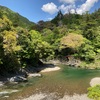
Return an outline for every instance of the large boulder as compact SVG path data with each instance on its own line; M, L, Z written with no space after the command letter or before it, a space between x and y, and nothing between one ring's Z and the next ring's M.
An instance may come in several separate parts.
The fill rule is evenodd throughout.
M26 82L28 80L22 76L15 76L10 78L9 77L8 81L13 83L14 82Z
M91 78L90 85L91 87L92 85L92 87L96 85L100 85L100 77L96 77L92 79Z

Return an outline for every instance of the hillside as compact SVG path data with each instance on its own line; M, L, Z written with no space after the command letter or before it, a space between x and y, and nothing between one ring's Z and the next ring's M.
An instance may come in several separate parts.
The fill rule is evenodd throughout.
M52 55L53 51L50 45L50 44L45 41L44 42L40 33L34 29L33 31L33 29L36 24L32 22L29 21L29 20L22 16L5 7L1 6L0 7L0 75L6 75L6 73L14 73L19 72L20 69L30 66L38 66L38 64L42 64L40 60L39 59L45 58L51 55Z
M40 29L41 27L43 28L37 31L40 31L43 36L44 40L51 44L52 45L55 52L56 57L59 57L65 59L64 57L70 55L74 57L76 59L80 59L82 61L81 66L82 67L91 68L89 67L100 68L100 8L92 13L87 12L81 15L80 15L76 13L74 14L70 13L70 12L64 15L63 15L61 11L59 11L55 18L50 21L46 22L44 22L42 21L39 25Z
M11 20L14 26L20 26L24 28L28 28L26 29L31 28L36 24L30 21L26 18L15 12L6 7L2 6L0 6L0 17L2 17L2 15L5 16L3 15L7 16L8 19Z
M0 70L0 74L4 74L5 71L10 73L18 71L23 68L25 68L29 66L32 67L32 66L36 67L42 64L44 64L39 60L41 59L43 60L58 59L61 61L65 61L65 63L71 66L79 67L84 68L100 68L100 17L100 9L99 9L91 14L87 12L86 13L82 15L76 14L72 14L70 13L63 15L61 11L60 10L53 20L49 21L40 21L36 24L35 24L27 19L5 7L1 6L0 7Z

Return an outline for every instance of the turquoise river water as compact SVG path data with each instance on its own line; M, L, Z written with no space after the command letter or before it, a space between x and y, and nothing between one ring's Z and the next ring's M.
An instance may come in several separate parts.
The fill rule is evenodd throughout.
M62 67L61 65L61 70L56 71L52 72L42 73L43 76L40 78L33 78L29 79L29 81L25 83L21 83L16 85L8 84L8 85L1 88L0 87L0 92L3 92L8 91L9 93L1 94L0 95L0 100L14 100L22 97L26 97L31 95L34 94L42 92L43 93L55 93L61 97L63 97L65 94L72 95L75 93L78 94L82 94L87 93L87 89L90 85L89 84L91 79L95 77L100 77L100 70L84 69L79 69L73 68L63 65ZM13 89L15 91L19 90L17 91L19 92L16 92L10 93Z

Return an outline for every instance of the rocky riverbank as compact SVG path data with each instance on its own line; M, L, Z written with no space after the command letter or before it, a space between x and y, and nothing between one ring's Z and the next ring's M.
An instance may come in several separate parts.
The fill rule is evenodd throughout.
M42 77L42 73L44 72L48 72L60 70L60 67L57 66L52 64L45 64L41 66L40 66L36 68L37 67L28 67L24 69L23 68L21 72L16 74L8 75L8 77L1 77L0 80L0 87L4 85L4 84L8 82L13 83L26 82L28 81L28 78L35 77Z
M70 95L66 95L62 98L60 98L60 97L55 95L55 93L45 94L47 93L38 93L40 94L35 94L27 98L21 99L17 99L20 100L92 100L88 98L87 95L88 94L84 94L78 95L80 94L75 94L71 96Z

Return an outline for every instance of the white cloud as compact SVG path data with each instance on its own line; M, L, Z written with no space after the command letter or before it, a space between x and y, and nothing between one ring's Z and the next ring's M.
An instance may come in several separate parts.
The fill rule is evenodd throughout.
M75 10L75 4L72 4L65 6L63 3L58 9L62 10L64 13L64 14L69 12L69 11L73 13L75 12L74 8Z
M93 7L95 3L99 1L100 0L86 0L87 1L81 5L77 5L77 6L76 8L75 2L79 0L58 0L63 3L65 3L58 7L57 7L53 2L49 3L43 5L41 9L45 12L47 12L51 14L53 14L59 11L60 10L64 12L64 14L69 13L70 10L70 13L74 13L77 12L78 14L82 14L86 12L87 11L88 11ZM85 1L85 0L81 0L81 2L84 1Z
M44 4L41 9L45 12L52 14L56 13L58 10L56 5L52 2L50 3Z
M97 1L98 3L98 0L88 0L78 8L76 10L78 14L80 14L85 13L85 12L90 10L94 5Z
M48 18L49 22L50 21L54 18Z
M76 12L75 9L71 9L70 13L71 12L73 14Z
M64 4L63 4L58 8L61 9L64 13L68 13L70 10L70 13L74 13L77 12L79 14L85 13L85 12L90 10L94 5L97 1L98 3L98 0L86 0L86 2L81 5L78 5L76 9L75 3L67 5L67 6ZM69 0L59 0L62 1L67 1L65 2L70 1L70 0ZM75 2L75 0L72 0L71 1Z
M63 3L74 4L76 0L58 0Z

